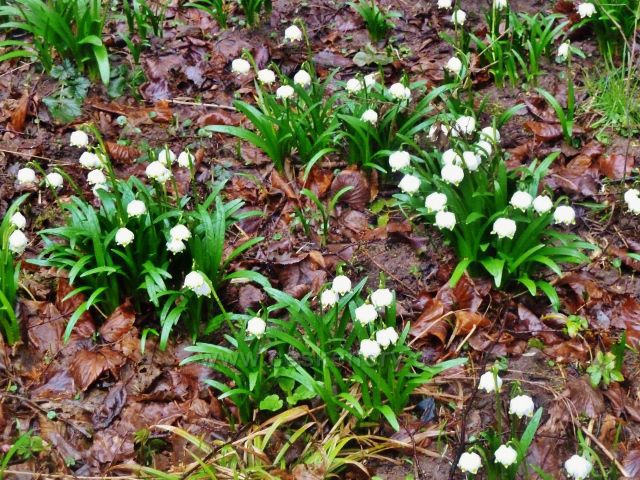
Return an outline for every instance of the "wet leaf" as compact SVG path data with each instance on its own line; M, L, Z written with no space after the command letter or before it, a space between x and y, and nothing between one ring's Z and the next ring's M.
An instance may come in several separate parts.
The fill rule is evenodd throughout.
M606 176L614 180L620 180L625 177L625 165L626 167L626 177L630 174L634 165L634 159L631 157L626 157L622 154L615 153L600 157L599 164L600 171Z
M640 303L632 297L627 297L621 306L621 314L625 322L627 335L627 341L633 348L640 348Z
M605 405L603 396L601 392L593 388L585 377L574 379L567 383L567 389L564 393L573 404L578 414L584 414L588 417L592 418L596 417L605 411Z
M628 478L640 478L640 447L638 447L629 451L628 451L623 460L623 465L628 475L627 479Z
M99 329L100 336L107 342L116 342L132 328L136 318L135 309L128 299L114 311Z
M102 373L108 370L116 377L120 368L124 361L124 357L117 352L106 349L99 351L93 351L84 349L77 352L70 366L70 372L73 377L76 385L84 392L93 382L99 378Z
M93 426L97 429L103 429L109 426L120 413L124 406L127 399L127 393L124 384L121 382L117 382L109 391L101 406L95 411L92 417Z

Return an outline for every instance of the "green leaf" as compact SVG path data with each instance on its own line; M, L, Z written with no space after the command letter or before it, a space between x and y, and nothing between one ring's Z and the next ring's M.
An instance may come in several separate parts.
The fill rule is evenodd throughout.
M501 285L505 261L501 259L495 258L491 258L482 259L481 263L489 273L494 279L495 284L498 289Z
M400 426L396 416L392 409L387 405L380 405L375 408L384 416L395 431L400 431Z

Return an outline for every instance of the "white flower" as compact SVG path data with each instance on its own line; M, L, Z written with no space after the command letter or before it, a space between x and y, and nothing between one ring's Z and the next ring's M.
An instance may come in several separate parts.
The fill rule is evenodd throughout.
M478 389L483 390L489 393L496 391L500 391L502 384L502 380L497 374L494 380L494 373L491 371L486 371L480 378L478 386Z
M460 457L458 464L458 466L463 473L470 473L475 475L482 466L482 462L481 458L477 453L473 452L464 452Z
M630 212L634 214L640 214L640 197L632 197L625 203L627 203L627 207Z
M518 454L516 450L510 446L502 444L495 452L495 462L502 464L506 469L517 461Z
M457 223L455 214L453 212L443 211L437 211L435 218L435 223L436 227L442 230L443 229L453 230Z
M486 158L492 154L493 148L492 144L485 140L479 140L475 146L475 149L478 154L479 155Z
M266 327L266 322L262 318L258 317L253 317L248 321L246 329L247 333L256 337L259 338L265 333Z
M472 172L477 170L481 164L482 160L480 156L473 152L469 151L465 151L462 155L465 164L468 170Z
M37 180L36 173L33 169L29 168L23 168L18 170L16 178L18 185L25 185L34 184Z
M185 225L181 224L178 224L171 228L169 233L171 238L175 240L184 241L190 239L192 235L189 229Z
M449 149L442 153L442 161L443 165L462 165L462 160L461 156L452 149Z
M592 465L590 461L583 457L578 455L574 455L566 461L564 465L567 472L568 476L576 480L582 480L586 479L589 475L592 469Z
M133 241L135 237L133 232L125 227L122 227L117 230L115 237L115 242L119 245L125 247L129 245Z
M575 212L573 208L569 206L557 206L553 214L554 219L555 223L558 223L567 225L575 223Z
M516 191L513 195L509 203L515 208L525 211L530 207L533 201L532 196L528 192L522 191Z
M580 3L577 7L578 14L579 14L582 19L591 17L592 16L596 13L596 8L594 4L587 2L583 3Z
M20 230L14 230L10 235L8 239L8 247L10 251L14 253L19 255L23 253L27 245L28 240L24 233Z
M291 98L295 93L295 91L293 87L289 85L281 85L276 91L276 97L280 99L285 100Z
M364 76L364 83L366 87L374 86L377 82L377 72L373 72L375 73L371 73Z
M244 75L248 73L251 69L250 63L246 60L239 58L233 60L231 66L231 71L239 75Z
M410 99L411 95L411 90L407 87L406 87L401 83L395 83L389 87L389 93L392 98L399 100L406 100Z
M257 76L258 80L262 83L268 85L272 84L276 81L276 77L275 72L269 69L262 69L258 71Z
M524 416L529 417L533 416L535 407L532 398L526 395L520 395L515 397L510 400L509 409L509 414L515 415L519 418L522 418Z
M514 220L506 218L499 218L495 220L493 227L492 234L496 234L500 239L505 238L513 239L517 228L516 223Z
M294 84L298 85L304 88L308 87L311 83L312 79L309 73L303 70L300 70L295 74L293 78Z
M331 289L339 295L343 295L351 291L352 285L351 280L347 276L343 275L337 275L333 280Z
M64 182L63 176L57 172L51 172L46 175L45 180L45 184L51 188L58 189L62 187Z
M87 176L87 182L91 185L106 184L107 180L106 176L104 174L101 170L97 169L90 171Z
M507 7L508 5L508 1L506 0L494 0L494 6L497 10L501 10Z
M109 188L107 184L97 184L93 186L92 190L93 194L97 197L99 197L99 193L98 193L100 190L109 191Z
M489 142L494 143L498 143L501 138L499 130L491 126L489 126L482 129L480 133L480 139Z
M419 190L421 183L420 179L413 175L407 174L399 181L398 187L404 192L410 195L414 194Z
M445 70L455 75L459 75L462 69L463 65L460 59L456 57L451 57L447 62L445 66Z
M371 293L370 300L374 307L379 309L383 308L388 307L392 304L393 300L393 295L392 291L386 288L380 288Z
M429 213L442 211L447 204L447 197L445 194L438 192L433 192L426 197L425 202L425 206Z
M407 167L410 165L410 153L403 151L397 151L392 153L389 157L389 165L392 171L397 171Z
M10 223L15 227L20 230L24 229L26 226L26 218L19 212L15 212L12 216L10 220Z
M195 163L195 159L194 155L187 151L183 151L178 155L177 162L179 166L185 168L189 168Z
M129 217L138 217L144 215L146 212L146 206L144 202L139 200L133 200L127 204L126 210Z
M326 309L333 306L337 303L339 298L337 293L330 289L328 289L323 291L320 298L320 302L323 309Z
M569 41L562 43L559 47L557 53L557 58L558 56L561 60L565 60L568 58L570 50L570 42Z
M549 212L553 206L553 201L549 196L545 195L539 195L534 198L532 203L534 210L539 214L543 214Z
M467 15L465 11L459 9L455 11L454 12L451 18L452 23L462 26L465 23Z
M90 152L83 152L79 158L79 162L81 166L87 169L93 169L102 168L103 164L99 156L94 153Z
M191 290L198 296L210 296L212 290L202 274L196 271L193 271L186 275L183 287Z
M359 351L360 355L367 359L374 360L380 355L381 351L380 345L376 341L365 339L361 342Z
M303 36L303 34L300 28L295 25L292 25L286 29L284 33L284 37L285 41L294 42L298 42L302 40Z
M159 161L155 161L150 163L147 167L145 171L146 175L151 179L163 184L171 178L172 174L171 172L164 164Z
M624 195L624 199L627 204L631 202L637 198L640 198L640 191L636 189L630 189L626 191Z
M475 131L476 127L476 121L474 117L468 116L463 116L458 118L452 130L452 136L456 137L461 136L466 136L470 135Z
M89 137L85 132L80 130L75 130L77 131L72 132L70 136L70 145L76 147L83 148L88 146L89 142Z
M379 331L375 333L376 342L384 349L388 348L391 345L395 345L399 338L398 334L392 326L387 328Z
M453 0L438 0L437 7L440 9L450 9L452 6Z
M376 308L371 304L363 304L355 309L355 318L357 322L364 326L374 321L378 316Z
M357 93L361 91L363 87L363 84L359 79L355 78L350 78L346 83L346 90L350 93Z
M165 166L169 166L176 161L176 157L175 153L171 150L167 148L163 148L158 154L157 159L157 161L164 165Z
M361 120L368 123L375 126L378 120L378 115L374 110L370 109L367 109L361 116Z
M183 241L171 238L166 244L167 250L173 254L179 253L185 250L186 246Z
M441 173L442 179L446 182L457 186L464 178L464 171L460 166L451 164L452 165L446 165L442 168Z

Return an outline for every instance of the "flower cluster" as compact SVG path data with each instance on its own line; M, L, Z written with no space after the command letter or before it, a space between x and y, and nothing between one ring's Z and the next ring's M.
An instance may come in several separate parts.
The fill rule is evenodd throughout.
M354 309L355 321L362 326L372 325L379 317L380 313L394 304L394 294L390 289L384 288L379 288L370 294L368 301L359 306ZM373 335L375 340L369 339L365 339L361 341L359 352L365 359L374 360L381 354L381 351L397 343L399 336L396 330L392 327L377 330ZM320 302L323 309L327 309L336 306L341 296L344 296L352 290L352 282L346 275L338 275L334 279L329 289L324 290L320 296Z
M27 222L25 217L20 212L16 212L10 219L10 224L14 229L8 239L8 247L11 252L17 255L21 255L24 251L29 241L23 231L25 229Z
M187 150L184 151L177 155L169 148L165 147L158 152L156 160L151 162L147 167L145 172L148 178L163 185L173 177L173 174L171 168L173 163L177 162L178 166L184 168L190 168L194 165L195 159L194 155Z

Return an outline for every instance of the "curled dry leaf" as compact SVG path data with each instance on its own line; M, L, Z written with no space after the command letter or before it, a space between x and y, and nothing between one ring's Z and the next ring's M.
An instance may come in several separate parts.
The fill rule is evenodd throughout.
M130 163L140 157L141 153L137 148L129 146L123 145L108 141L106 141L105 145L107 153L112 160L117 163Z
M349 169L342 171L336 176L331 185L330 194L332 198L345 187L350 187L352 188L341 196L339 202L347 205L351 208L357 210L363 210L371 200L370 186L368 181L363 172L356 170Z
M488 318L480 313L463 310L455 311L455 316L456 322L454 332L458 335L466 335L474 329L481 327L487 326L491 323Z
M31 96L28 90L24 92L11 116L10 120L7 126L8 130L19 133L23 132L25 125L30 102L31 100Z
M445 345L449 330L449 325L446 320L445 313L446 312L444 304L437 298L432 298L427 301L422 312L416 321L411 324L410 335L417 340L429 336L434 336L443 344Z

